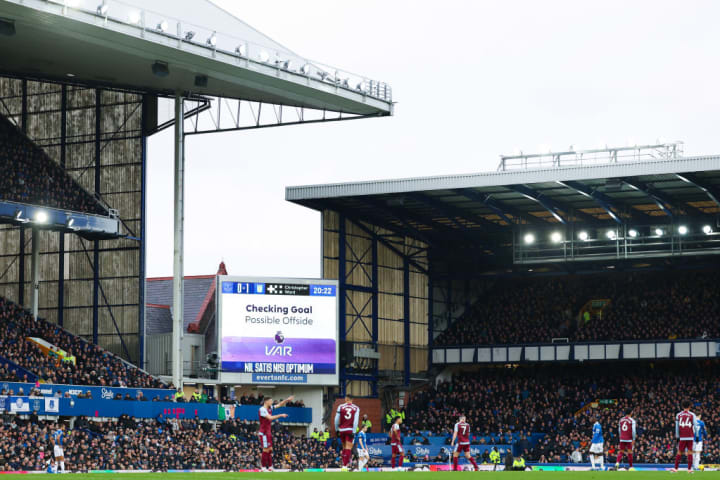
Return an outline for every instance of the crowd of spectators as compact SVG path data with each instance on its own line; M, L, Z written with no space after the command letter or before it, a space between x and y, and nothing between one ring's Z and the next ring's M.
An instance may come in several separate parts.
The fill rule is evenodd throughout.
M716 293L720 277L720 271L716 270L694 271L689 270L639 273L616 273L521 279L496 279L461 317L435 340L435 345L548 343L554 338L568 338L575 341L627 340L720 337L720 298ZM586 318L583 308L590 300L611 300L602 311Z
M482 437L490 444L511 442L528 460L567 461L576 448L587 455L593 422L598 415L603 428L609 458L614 458L617 441L617 425L623 411L632 410L638 425L638 437L635 448L637 462L662 463L670 461L675 450L674 421L682 400L688 398L694 402L693 411L702 414L711 436L716 425L720 425L720 393L717 380L720 369L718 365L676 364L660 368L656 365L615 365L611 372L604 366L566 367L561 370L544 368L494 369L456 377L452 382L441 382L431 389L414 394L407 408L405 428L449 435L460 413L466 415L475 436ZM720 464L720 451L714 441L705 443L704 460ZM532 447L533 434L544 434L542 440ZM597 400L610 400L594 409L588 405Z
M24 381L24 379L20 377L16 369L12 368L8 363L3 363L5 364L0 364L0 381L9 381L13 382Z
M239 397L236 397L234 400L230 398L224 398L222 403L226 404L243 405L262 405L265 397L262 393L254 394L244 394ZM305 407L305 403L301 400L286 402L286 406L291 407Z
M38 205L74 211L104 215L108 213L91 195L84 190L39 147L21 133L9 120L0 115L0 161L4 167L0 179L0 199L22 203Z
M89 343L57 326L42 319L35 320L29 312L6 299L0 298L0 356L31 372L47 383L123 387L160 388L166 387L159 380L124 362L118 357L96 345ZM29 341L26 337L38 337L73 356L75 361L64 361L53 355L47 355L33 342ZM20 378L7 367L2 367L8 380L27 380L27 377Z
M115 421L97 422L81 417L66 432L64 447L66 469L76 472L86 472L92 470L141 470L164 471L175 469L213 469L229 471L260 468L259 462L261 449L257 435L257 423L232 420L215 425L203 420L151 419L136 419L125 415ZM49 439L52 432L57 429L57 424L42 422L36 415L24 420L6 412L0 426L0 471L32 470L41 471L46 470L46 462L52 458L52 447ZM294 435L285 427L276 428L274 434L274 464L276 468L298 469L336 467L340 465L339 451L329 444Z

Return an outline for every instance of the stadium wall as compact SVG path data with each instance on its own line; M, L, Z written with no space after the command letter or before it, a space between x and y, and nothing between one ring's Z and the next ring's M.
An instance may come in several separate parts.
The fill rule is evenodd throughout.
M409 383L410 375L428 371L428 352L429 296L430 288L428 270L427 246L421 242L368 223L351 219L336 211L324 210L322 216L323 278L339 280L342 298L340 310L340 339L374 348L381 355L374 373L366 380L361 376L345 371L343 387L353 396L373 396L377 394L377 380L384 378L397 379L399 383Z
M0 77L0 113L13 121L56 162L89 192L99 194L109 207L118 210L127 238L107 240L86 240L76 235L40 230L40 316L135 363L143 362L142 329L144 314L144 268L145 156L146 144L143 125L150 100L137 93L90 88L74 85ZM26 306L31 304L30 242L33 230L22 227L3 225L0 229L0 295Z

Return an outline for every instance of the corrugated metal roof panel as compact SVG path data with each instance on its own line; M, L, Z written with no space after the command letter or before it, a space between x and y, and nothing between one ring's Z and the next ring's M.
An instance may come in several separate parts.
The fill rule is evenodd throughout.
M194 322L202 306L208 291L215 280L214 276L206 277L184 278L184 321L183 321L185 331L190 323ZM172 305L173 301L172 288L172 278L164 278L160 279L148 279L146 282L146 300L148 304L167 305Z
M533 184L545 182L600 179L637 176L642 175L660 175L685 172L698 172L712 170L720 170L720 156L701 156L678 159L643 162L634 162L576 167L566 167L531 170L522 170L495 172L396 179L347 183L300 186L291 186L286 188L286 200L296 201L354 196L375 195L448 189L494 187L518 184Z

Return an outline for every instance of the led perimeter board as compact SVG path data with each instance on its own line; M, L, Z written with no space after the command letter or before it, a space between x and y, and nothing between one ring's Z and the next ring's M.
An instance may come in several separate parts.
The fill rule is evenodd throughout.
M338 282L334 280L235 277L219 275L218 280L217 310L218 314L218 342L220 362L220 380L224 383L251 384L283 384L338 385Z

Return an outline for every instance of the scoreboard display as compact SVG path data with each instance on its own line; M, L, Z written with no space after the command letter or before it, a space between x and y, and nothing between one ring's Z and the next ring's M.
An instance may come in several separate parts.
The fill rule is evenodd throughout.
M338 385L338 283L333 280L299 279L267 279L218 276L218 293L217 298L219 353L221 364L220 380L224 383L253 384L283 384Z

